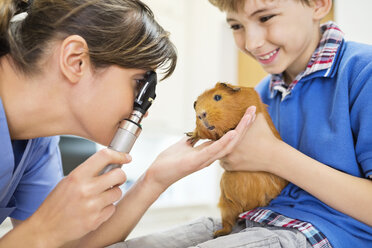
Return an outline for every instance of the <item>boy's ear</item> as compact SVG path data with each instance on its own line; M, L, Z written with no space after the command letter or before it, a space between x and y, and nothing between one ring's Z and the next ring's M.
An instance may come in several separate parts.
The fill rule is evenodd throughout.
M332 0L312 0L311 3L314 10L314 12L313 16L314 20L320 21L322 19L328 14L332 7Z
M83 75L85 69L89 68L89 62L90 64L88 53L88 47L85 39L80 36L76 35L71 35L64 39L61 46L60 61L60 68L64 76L72 83L77 83Z

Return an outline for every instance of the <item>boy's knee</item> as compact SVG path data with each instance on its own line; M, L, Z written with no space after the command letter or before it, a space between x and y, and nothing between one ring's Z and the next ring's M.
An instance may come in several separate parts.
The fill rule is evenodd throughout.
M221 228L222 228L221 220L219 218L207 217L201 217L190 223L190 225L201 225L205 226L206 229L212 234L217 230Z

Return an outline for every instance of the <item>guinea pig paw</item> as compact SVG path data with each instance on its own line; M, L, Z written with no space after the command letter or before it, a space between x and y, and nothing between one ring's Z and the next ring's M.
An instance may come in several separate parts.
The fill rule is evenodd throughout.
M187 141L191 143L191 144L195 144L199 139L199 138L195 132L187 132L189 133L184 133L189 137L190 137Z
M189 132L185 133L187 135L185 136L191 137L195 137L195 136L194 132Z

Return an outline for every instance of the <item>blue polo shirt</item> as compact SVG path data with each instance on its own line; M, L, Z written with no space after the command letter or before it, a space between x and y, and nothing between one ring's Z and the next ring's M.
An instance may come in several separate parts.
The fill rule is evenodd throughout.
M325 74L322 69L301 78L289 94L283 97L281 92L277 90L270 90L270 75L258 85L256 89L261 95L263 102L267 104L269 113L284 142L320 162L341 171L357 177L366 178L372 174L372 46L353 42L342 41L338 49L331 68ZM372 247L372 227L362 223L330 207L297 186L290 183L270 204L267 208L288 217L311 223L324 234L335 248Z
M34 213L50 192L63 177L62 165L58 145L59 137L46 137L27 140L20 140L14 141L10 139L6 116L0 97L0 193L0 224L7 216L19 220L24 220Z

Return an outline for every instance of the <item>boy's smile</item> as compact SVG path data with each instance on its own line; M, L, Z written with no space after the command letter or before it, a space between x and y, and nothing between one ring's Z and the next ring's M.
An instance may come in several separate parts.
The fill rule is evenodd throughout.
M265 54L259 55L256 57L260 63L265 64L269 64L274 61L274 60L277 56L278 55L278 51L281 49L279 48L276 49L270 52Z
M284 73L290 82L301 72L305 69L307 64L318 44L320 39L319 21L314 15L316 7L316 2L309 6L296 0L275 0L271 1L259 0L246 0L244 8L236 12L227 12L227 21L233 31L234 38L237 45L240 50L256 59L262 66L265 71L271 74L277 74Z

